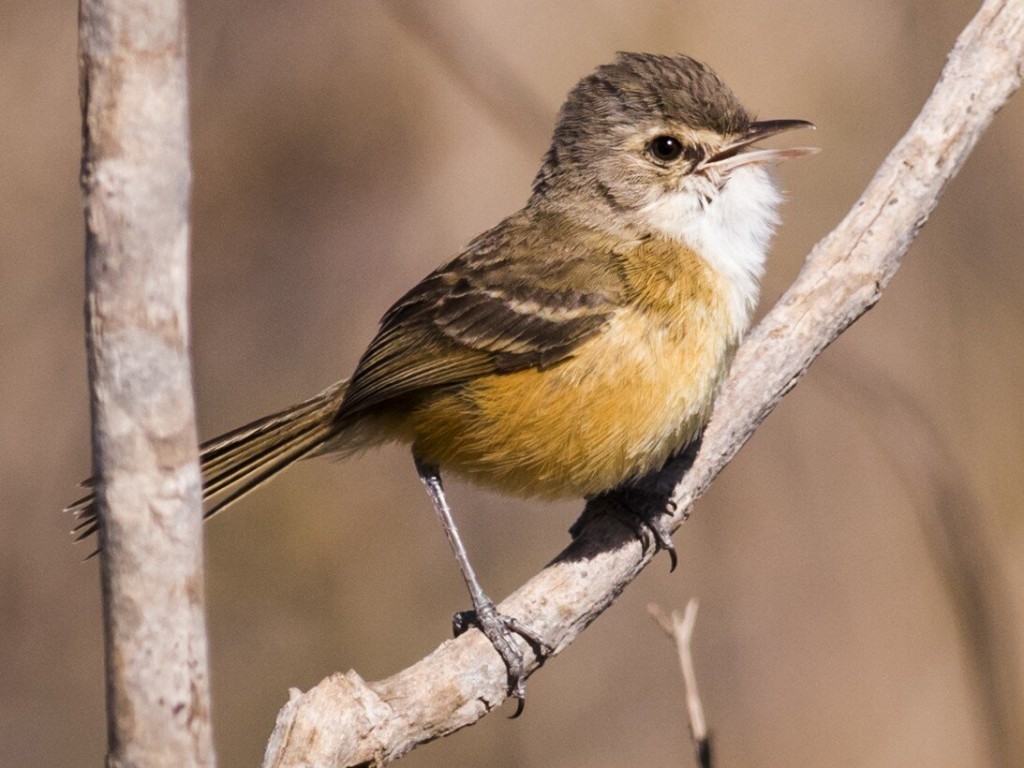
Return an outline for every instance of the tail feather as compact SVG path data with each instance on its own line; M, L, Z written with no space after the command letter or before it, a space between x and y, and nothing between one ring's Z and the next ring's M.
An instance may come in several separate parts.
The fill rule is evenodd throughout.
M311 416L314 421L333 416L341 402L345 389L343 381L307 400L244 425L203 443L200 447L200 460L204 470L218 466L222 462L233 462L240 454L258 449L267 436L284 436L285 431L289 432L309 426Z
M203 488L203 501L207 507L203 517L208 517L232 504L296 461L311 454L333 435L335 417L344 395L346 382L340 382L308 400L250 423L200 445L200 460ZM65 509L75 515L77 522L73 530L77 541L92 536L99 528L95 495L93 491ZM90 478L81 485L94 488L94 479Z
M258 420L205 443L200 448L200 461L203 477L203 500L208 500L240 478L250 473L269 457L273 458L305 438L318 437L322 440L330 430L344 390L340 384L305 402Z

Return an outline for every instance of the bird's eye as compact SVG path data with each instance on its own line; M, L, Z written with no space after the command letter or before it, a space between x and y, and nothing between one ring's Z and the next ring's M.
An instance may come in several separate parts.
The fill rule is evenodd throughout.
M651 140L648 146L648 151L654 159L660 162L666 163L674 161L680 158L684 152L684 145L678 138L668 135L661 135Z
M704 156L703 150L699 147L685 144L679 139L670 135L660 135L650 141L647 147L647 151L656 162L663 164L671 163L681 158L681 157L694 164L698 163Z

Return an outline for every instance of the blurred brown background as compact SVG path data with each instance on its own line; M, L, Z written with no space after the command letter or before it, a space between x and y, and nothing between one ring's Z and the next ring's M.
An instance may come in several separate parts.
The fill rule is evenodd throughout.
M1019 713L1024 482L1022 235L1024 101L1018 96L998 118L922 233L882 303L829 350L729 468L678 535L681 571L670 576L663 556L575 646L530 681L530 705L518 722L498 716L406 757L408 766L660 766L692 764L674 652L644 611L648 601L679 608L694 594L702 600L695 649L700 684L722 766L979 766L999 764ZM201 433L207 437L318 391L349 372L382 311L410 284L525 200L558 106L573 82L620 49L688 53L710 63L759 116L811 118L823 154L781 169L789 197L765 286L763 308L781 294L812 244L844 214L926 98L957 34L976 8L963 0L785 0L770 5L742 0L543 2L356 3L201 0L190 3L194 174L193 333ZM71 523L60 511L90 467L82 316L83 287L75 8L69 2L2 0L0 58L0 765L101 765L105 738L97 564L66 535ZM404 449L392 447L342 464L306 463L206 527L216 738L222 766L256 765L288 686L307 688L332 671L354 668L369 680L386 676L425 654L448 635L450 612L468 605L464 589ZM567 542L566 529L581 507L504 500L454 484L454 502L485 586L499 598L536 571Z

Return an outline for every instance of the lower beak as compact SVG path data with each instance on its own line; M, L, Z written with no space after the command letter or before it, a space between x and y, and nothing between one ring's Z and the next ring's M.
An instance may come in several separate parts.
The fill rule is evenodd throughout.
M820 149L815 147L799 147L776 149L760 149L744 152L740 151L752 144L783 132L799 128L815 128L814 124L804 120L789 119L752 122L743 134L700 163L695 170L713 169L719 172L727 172L739 167L750 164L775 164L786 160L816 154Z

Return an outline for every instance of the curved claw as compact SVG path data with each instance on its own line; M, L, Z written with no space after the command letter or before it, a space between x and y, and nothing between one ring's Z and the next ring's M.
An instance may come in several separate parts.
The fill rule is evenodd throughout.
M651 510L651 503L658 500L640 491L629 489L619 489L605 494L602 498L608 502L607 509L632 530L646 554L649 543L648 533L654 544L655 554L663 550L668 553L670 560L670 572L674 572L678 564L678 555L670 534L661 523L662 508ZM632 500L636 503L630 503L633 496L638 497Z
M648 528L654 540L656 552L662 550L666 551L670 558L670 573L675 571L678 564L678 557L676 549L669 533L661 524L659 519L655 518L642 518L640 523Z
M456 638L473 626L481 631L501 657L507 669L508 695L516 698L517 702L516 710L509 718L514 719L521 715L525 707L525 699L526 669L523 655L512 638L512 634L517 634L529 643L540 663L554 650L537 633L514 618L498 612L493 602L488 602L477 609L457 612L453 617L453 631Z

